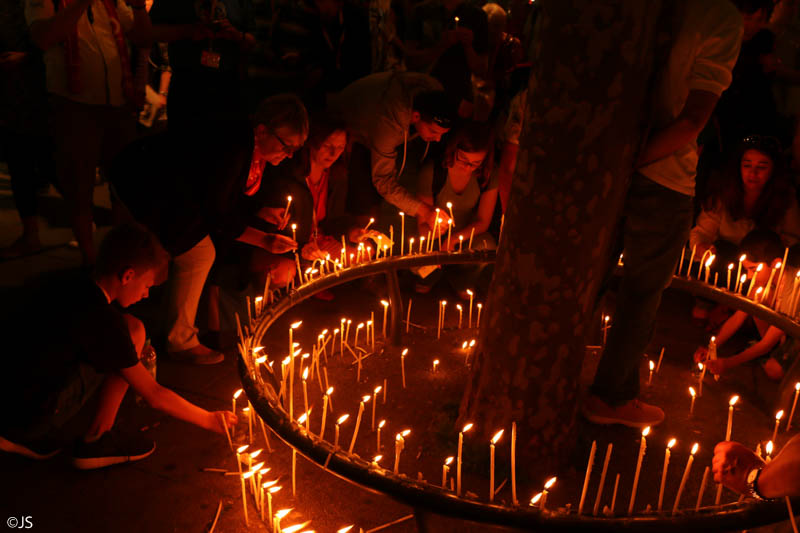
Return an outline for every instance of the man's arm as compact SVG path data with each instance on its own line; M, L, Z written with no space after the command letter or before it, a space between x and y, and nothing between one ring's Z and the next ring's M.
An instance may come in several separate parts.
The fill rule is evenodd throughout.
M125 33L134 45L141 47L148 47L153 43L152 32L152 25L143 0L132 0L129 5L133 13L133 26Z
M638 168L659 160L672 154L691 143L696 142L698 135L705 126L713 111L719 98L716 94L707 91L697 90L691 90L683 109L677 118L667 126L653 133L647 141L641 153L636 166Z
M773 326L770 326L762 339L752 346L733 356L724 359L726 368L728 368L742 364L759 357L766 355L780 342L784 335L783 331ZM709 361L709 369L712 369L712 365Z
M57 11L51 16L34 20L29 27L31 38L34 44L42 50L46 50L63 41L74 31L78 21L93 0L76 0L64 8ZM25 14L30 18L30 13L40 11L44 2L50 2L54 0L29 0Z

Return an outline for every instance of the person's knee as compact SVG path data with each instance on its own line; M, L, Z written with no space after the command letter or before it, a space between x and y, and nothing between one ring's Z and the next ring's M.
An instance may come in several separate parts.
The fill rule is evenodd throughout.
M130 336L136 350L137 356L141 356L141 352L146 339L146 332L144 324L137 318L129 314L124 314L123 317L127 325Z

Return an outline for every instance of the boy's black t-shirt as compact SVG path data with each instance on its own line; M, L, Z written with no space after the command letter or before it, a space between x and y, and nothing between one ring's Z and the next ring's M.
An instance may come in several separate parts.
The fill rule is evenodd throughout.
M53 279L23 290L24 301L12 310L12 315L3 320L4 339L12 349L4 350L2 365L2 409L14 415L9 418L23 421L46 410L57 393L71 377L80 363L88 364L99 373L110 373L137 365L138 358L123 315L115 306L109 304L103 291L86 273L73 273Z

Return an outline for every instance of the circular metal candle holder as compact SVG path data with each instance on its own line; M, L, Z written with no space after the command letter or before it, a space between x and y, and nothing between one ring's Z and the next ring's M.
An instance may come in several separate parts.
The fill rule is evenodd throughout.
M376 274L386 274L391 302L391 332L388 340L395 345L399 344L402 312L397 270L430 265L489 263L495 261L495 251L486 250L458 253L439 252L390 257L346 268L314 279L275 302L254 319L254 333L243 340L238 359L238 367L243 387L255 411L281 440L323 470L367 490L387 496L412 507L417 515L428 513L473 522L513 529L575 532L580 531L622 531L673 532L679 528L691 530L742 530L786 520L787 508L784 501L730 503L726 505L702 508L698 511L686 509L673 516L667 512L618 517L594 516L573 512L540 512L538 508L523 506L511 507L458 497L452 492L383 468L307 433L302 425L291 419L278 398L278 381L269 369L264 373L257 369L252 349L259 344L265 333L278 318L296 305L323 290ZM800 338L800 325L789 318L741 296L719 289L696 280L674 277L671 287L744 311L780 328L793 337ZM800 508L800 498L792 502L796 509Z

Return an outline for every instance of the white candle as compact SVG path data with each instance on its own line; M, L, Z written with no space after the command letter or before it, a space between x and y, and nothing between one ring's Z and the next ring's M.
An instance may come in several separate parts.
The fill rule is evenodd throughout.
M693 264L694 257L696 252L696 245L694 245L691 252L688 265L687 276L688 279L691 279L691 271Z
M696 393L694 388L690 386L689 389L689 393L691 397L690 409L689 416L693 416L693 410L696 397Z
M787 423L786 431L788 432L790 430L797 405L798 401L798 396L800 396L800 382L795 383L795 393L793 403Z
M373 392L373 403L372 407L371 426L371 430L374 431L375 429L375 420L377 400L377 394L384 388L381 386L377 386Z
M703 363L698 363L698 368L699 368L701 372L699 377L698 388L698 396L702 396L702 390L705 372L706 370L705 364L704 366Z
M765 446L765 461L770 463L771 459L771 455L773 451L774 447L774 445L773 441L768 441Z
M665 347L662 347L659 356L658 361L656 367L656 373L658 374L660 371L660 369L665 351Z
M661 481L658 499L657 510L659 513L662 509L665 486L668 469L670 458L670 453L671 448L675 445L677 439L673 438L668 442L665 452Z
M349 414L343 414L335 423L335 431L334 448L338 448L339 435L340 431L340 426L349 418Z
M447 457L443 465L442 472L442 483L441 485L443 489L447 489L447 475L449 471L449 465L453 462L454 458L451 456Z
M737 283L736 292L741 292L741 286L746 278L746 275L743 279L741 273L743 261L746 259L746 254L742 254L739 258L737 271L736 278Z
M552 477L545 483L540 505L540 509L543 513L546 509L546 505L547 497L549 493L549 489L553 486L557 479L556 477Z
M639 453L636 466L634 480L629 503L628 514L632 514L636 496L638 488L638 484L641 467L646 449L646 437L650 431L650 426L643 428L642 435L642 440L641 438Z
M609 463L613 447L612 443L607 444L607 450L605 456L604 462L598 489L593 509L593 516L597 516L599 509L600 504L603 491Z
M692 464L696 453L700 444L694 443L690 453L690 456L687 462L682 479L681 480L672 511L672 514L676 514L680 503L681 496L684 489L690 473Z
M408 348L406 348L402 351L401 356L401 368L402 386L404 390L406 387L405 371L404 366L404 359L408 352Z
M478 311L477 314L476 328L480 328L480 323L482 307L482 303L476 303Z
M254 472L252 470L240 475L241 485L242 499L245 521L246 525L249 526L249 522L247 509L246 490L246 486L245 481L253 476Z
M617 473L615 481L615 483L612 495L612 499L610 509L610 513L613 515L615 508L616 501L618 490L619 483L620 479L620 475L621 474Z
M492 502L494 501L494 490L495 456L495 446L502 436L504 430L502 429L495 434L491 440L490 447L490 488L489 501Z
M737 294L742 294L743 290L743 286L747 278L747 274L742 274L739 280Z
M740 397L738 395L734 395L729 399L728 420L727 418L726 435L725 440L730 442L732 431L732 418L735 405Z
M400 255L402 256L404 252L404 212L400 211L399 213L401 217L401 229L400 250ZM413 244L413 239L412 241L412 246Z
M733 263L730 263L727 268L727 282L726 287L729 292L731 289L731 276L734 265Z
M293 400L294 366L294 352L293 331L298 328L302 323L302 321L298 321L291 324L289 330L289 355L290 359L289 364L289 416L293 421Z
M780 422L784 414L784 410L780 410L776 413L775 418L775 423L774 430L772 436L772 441L776 441L777 433L779 428Z
M463 242L464 238L463 235L459 235L459 247L458 251L460 254L463 250Z
M698 511L701 505L706 486L710 468L706 465L703 475L700 488L699 490L695 508L695 511Z
M652 381L653 373L655 369L655 365L654 361L650 360L649 363L649 376L647 384L649 387L652 383Z
M456 488L456 493L459 497L461 494L461 476L462 458L463 438L463 434L469 431L473 427L473 423L468 423L463 427L461 432L459 432L457 454L457 465Z
M308 404L307 379L309 371L309 367L306 367L303 372L302 378L304 399L304 403L305 413L304 412L306 429L307 433L310 433L310 420Z
M459 315L458 322L458 329L461 329L462 321L462 307L460 304L456 304L456 307L458 311L458 317Z
M399 465L400 461L401 453L404 448L405 437L410 434L410 430L408 429L396 434L395 442L395 452L394 473L397 474L399 473Z
M597 442L593 440L590 450L589 458L586 470L578 508L578 515L582 514L586 496L593 466L597 446Z
M328 408L329 398L333 391L333 387L329 387L323 396L323 406L321 426L320 433L320 439L324 441L324 435L326 427L326 420L327 412Z
M377 444L376 449L379 453L381 450L381 431L384 426L385 426L386 422L385 418L379 422L377 429L377 438L376 436Z
M368 395L362 397L360 404L355 426L350 445L348 451L349 454L352 454L355 444L360 426L361 419L365 408L365 404L370 401L371 397Z
M602 328L603 336L603 346L605 346L607 341L607 332L608 334L610 316L606 315L604 318L604 324Z
M683 246L681 252L680 260L679 261L677 271L677 275L680 276L685 255L686 247L687 246Z

